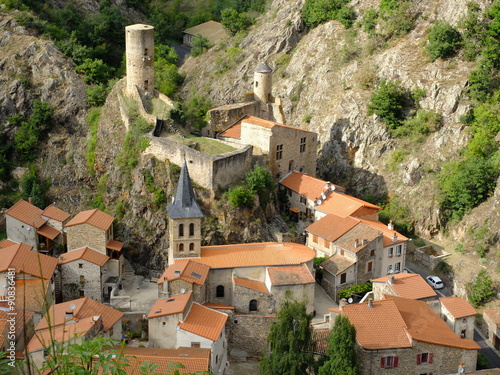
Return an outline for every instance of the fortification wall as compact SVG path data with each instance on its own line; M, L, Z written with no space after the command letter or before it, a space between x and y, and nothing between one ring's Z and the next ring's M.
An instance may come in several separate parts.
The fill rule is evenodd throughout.
M221 106L208 111L210 119L208 125L202 129L202 135L209 137L214 137L217 132L223 131L246 115L257 115L259 110L259 102L248 102L244 103L232 104Z
M253 146L247 146L241 149L221 155L211 157L189 147L168 139L155 137L148 135L151 140L150 145L144 152L153 155L160 160L164 161L168 160L173 163L181 166L185 157L188 164L190 177L199 185L208 189L215 190L218 188L223 187L242 178L251 168Z

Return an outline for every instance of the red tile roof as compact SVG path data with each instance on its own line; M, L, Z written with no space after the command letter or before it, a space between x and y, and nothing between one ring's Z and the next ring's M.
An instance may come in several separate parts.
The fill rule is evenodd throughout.
M42 213L42 216L61 222L63 222L70 217L70 214L57 207L52 204L45 208Z
M269 294L269 292L265 284L265 283L252 280L244 278L242 278L234 276L234 284L245 288L254 290L258 291L262 293Z
M110 239L109 238L107 245L106 243L106 248L117 252L121 251L124 245L124 243L116 240Z
M25 324L29 322L32 318L34 313L33 311L24 310L20 309L22 306L18 306L19 309L12 311L11 310L7 311L0 310L0 320L4 319L7 320L13 317L7 313L15 313L15 334L17 339L24 329Z
M395 243L407 241L408 238L394 230L389 230L388 226L378 221L362 219L360 219L361 222L374 228L382 232L384 236L384 246L389 246ZM392 238L396 235L396 241Z
M49 328L49 326L55 327L65 324L69 325L68 321L77 321L98 315L102 317L103 328L104 332L108 331L117 322L124 316L124 313L87 297L83 297L78 299L57 304L50 307L48 312L36 327L36 331L44 330ZM69 319L66 319L66 312L73 311L73 318ZM75 308L72 309L72 304Z
M405 273L393 274L394 279L394 283L389 285L394 292L396 296L412 299L420 299L434 297L437 295L433 288L418 274ZM372 280L373 283L388 283L389 279L388 275L383 277Z
M340 216L351 216L358 210L362 208L368 209L375 213L382 208L370 203L346 194L337 193L336 191L330 193L323 203L316 207L319 211L324 212L328 214L336 214Z
M170 265L165 271L156 284L162 285L165 280L172 281L181 279L187 282L196 284L200 286L204 284L209 272L210 267L192 260L181 262L177 262L173 265ZM179 275L176 277L176 271L179 271Z
M102 267L106 264L109 259L109 256L92 249L88 247L85 247L70 251L66 253L61 254L58 259L58 264L63 265L61 264L66 264L78 260L84 260L99 266Z
M241 129L242 123L246 123L259 126L266 128L271 129L276 126L288 128L293 129L300 131L310 133L314 132L309 131L299 128L277 123L269 120L265 120L254 116L247 116L220 134L220 136L224 137L239 138L241 137Z
M426 302L404 298L390 296L389 298L395 302L396 306L407 325L409 333L413 340L450 347L472 350L479 350L480 348L478 344L472 340L464 339L460 339L449 327L431 308Z
M188 292L188 293L177 295L167 298L157 300L151 309L147 317L149 319L169 315L176 314L184 312L189 305L192 296L192 292Z
M9 247L18 243L11 241L7 239L4 239L0 241L0 248L4 248Z
M231 268L240 267L271 266L301 264L312 260L316 254L314 250L301 244L284 242L286 243L266 242L268 243L254 243L213 246L204 246L201 250L201 257L196 259L196 262L208 265L212 268ZM182 259L177 259L176 263L182 262Z
M496 307L498 308L489 309L485 309L482 314L488 317L498 326L500 326L500 307Z
M52 240L54 240L61 232L58 230L46 224L45 224L37 230L37 233L43 236Z
M270 267L267 268L272 285L276 286L285 285L289 285L306 284L315 283L315 280L307 266L303 264L298 266L292 266Z
M44 310L50 283L50 281L48 281L36 278L24 279L16 279L16 308L33 312L40 312ZM0 302L0 307L8 307L7 302Z
M356 262L352 260L341 255L334 255L321 263L321 267L325 270L333 275L338 275L343 272L347 269L355 264Z
M461 298L457 297L441 297L440 300L442 304L450 313L455 319L461 318L469 316L473 316L477 313L473 306L467 301Z
M351 218L353 217L344 217L334 214L329 214L305 228L305 230L312 234L316 235L320 237L329 241L334 241L346 233L360 223L359 219Z
M112 225L114 218L98 209L89 210L80 212L67 223L65 227L70 227L72 226L86 223L103 230L106 230Z
M8 324L8 323L7 319L1 318L0 319L0 347L1 349L4 345L7 338L9 328L7 328ZM7 347L10 345L6 345Z
M23 272L32 276L43 278L47 280L51 279L57 265L57 259L49 256L32 251L32 247L23 243L19 243L2 249L0 249L0 272L5 272L10 268L14 268L17 274Z
M322 193L327 187L328 182L312 176L298 172L294 171L280 181L280 184L303 196L307 197L308 199L315 200L320 197ZM345 188L332 184L332 186L341 191L345 191Z
M231 310L235 310L235 308L234 306L221 304L209 302L206 302L202 304L204 306L212 309Z
M329 344L328 341L330 330L328 329L314 329L312 335L312 340L314 344L315 348L314 353L319 354L325 355Z
M40 228L43 224L47 221L41 217L42 211L41 209L28 202L24 200L20 200L4 213L22 222L35 228Z
M217 341L223 331L228 315L205 307L197 303L193 303L188 315L184 321L179 323L180 329L190 332L199 336L207 338L213 341Z

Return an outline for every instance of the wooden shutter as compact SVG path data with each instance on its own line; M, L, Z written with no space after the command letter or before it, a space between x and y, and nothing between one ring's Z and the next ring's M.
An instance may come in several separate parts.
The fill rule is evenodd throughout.
M418 354L417 357L417 365L420 365L421 363L421 354Z
M395 356L393 358L393 367L396 367L394 368L398 367L398 358L399 357Z
M385 357L381 357L381 368L385 368Z
M431 364L433 363L433 353L428 353L428 363Z

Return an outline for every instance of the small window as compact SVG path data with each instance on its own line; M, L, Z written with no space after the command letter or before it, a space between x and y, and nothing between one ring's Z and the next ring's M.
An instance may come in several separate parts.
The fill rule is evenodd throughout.
M393 248L392 247L388 249L388 256L391 257L393 256Z
M392 265L388 265L387 272L389 274L393 273L393 267Z
M346 273L342 273L340 279L340 284L342 284L346 283L346 279L347 275Z
M147 56L148 54L148 48L145 48L144 51L144 56Z
M381 358L381 368L394 368L398 367L398 357L396 356L387 356Z
M288 196L291 197L292 197L293 193L291 189L287 188L287 190L286 191Z
M224 286L222 285L220 285L216 287L216 297L219 298L223 298L225 293L224 292Z
M402 253L402 245L398 245L396 248L396 256L400 256Z
M324 240L324 247L329 249L331 244L330 241L326 240Z
M144 83L144 89L147 90L148 88L149 83L148 80L145 80Z
M373 256L371 257L375 256L375 249L371 249L370 252L370 256Z
M417 355L417 365L424 364L429 364L433 363L433 353L423 353Z
M368 262L367 267L367 272L371 272L373 269L373 262Z
M189 246L189 251L194 251L195 249L195 247L194 243L190 243Z
M250 301L249 306L249 311L252 312L258 311L257 300L254 299Z
M179 224L178 231L178 235L179 237L183 237L184 235L184 224Z
M183 243L179 243L178 246L178 251L180 252L184 252L184 245Z
M276 160L281 160L282 158L283 144L279 144L281 145L277 145L276 152Z
M78 264L80 269L84 268L83 267L83 263L80 263Z
M306 150L306 137L302 137L304 138L301 138L300 143L300 153L304 153Z
M84 297L85 295L84 291L82 288L79 292L79 297Z
M344 249L340 249L340 255L343 256L345 255L345 253Z
M200 348L200 344L201 346L200 342L191 342L191 347L194 348Z
M162 322L163 327L167 326L166 325L166 322L164 322L166 321Z
M258 87L258 81L255 81L255 87Z
M84 283L85 281L85 276L84 275L80 275L80 283Z
M300 203L301 203L305 205L307 203L307 199L303 196L300 196Z
M466 330L462 330L461 333L460 337L462 338L460 339L465 339L466 337Z
M291 171L292 171L293 167L293 160L291 160L290 162L289 160L289 165L288 170Z
M189 236L192 237L194 236L195 228L195 227L194 223L190 223L189 226Z
M313 234L312 239L313 243L318 243L318 236Z
M401 271L401 263L399 262L398 261L395 265L395 270L396 272Z

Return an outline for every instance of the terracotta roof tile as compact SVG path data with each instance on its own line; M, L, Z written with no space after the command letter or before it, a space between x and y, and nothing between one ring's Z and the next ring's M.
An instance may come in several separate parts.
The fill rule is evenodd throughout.
M384 246L389 246L395 243L407 241L409 239L394 230L391 230L384 224L378 221L362 219L360 219L361 222L374 228L381 231L384 236ZM394 242L393 237L396 236L396 241Z
M110 257L106 255L88 247L78 249L74 250L61 254L58 259L58 264L66 264L78 260L84 260L102 267L106 264Z
M27 346L26 351L28 353L39 350L49 346L52 342L54 340L60 343L66 342L72 339L76 336L84 336L96 323L93 317L89 317L81 320L78 322L48 329L43 331L37 331Z
M203 371L209 371L211 349L205 348L200 348L180 347L176 349L148 348L144 348L125 346L122 353L128 356L128 363L130 367L125 368L128 374L138 374L138 368L146 361L160 365L155 371L155 373L168 374L172 371L168 366L172 363L179 363L186 367L179 370L180 374L200 372ZM121 346L115 350L121 351Z
M35 228L40 228L43 224L47 221L41 217L42 210L30 203L24 200L20 200L4 213L22 222Z
M102 317L103 328L104 332L108 331L119 320L123 317L124 313L87 297L83 297L78 299L57 304L50 307L48 312L39 323L36 328L37 331L48 329L50 323L50 326L54 327L62 325L70 321L77 321L98 315ZM73 311L73 319L66 319L66 312L68 311ZM71 305L76 307L72 310Z
M199 336L207 338L213 341L217 341L223 331L228 315L205 307L197 303L193 303L190 311L184 322L179 323L180 329L190 332Z
M304 245L293 243L283 243L269 242L267 243L257 243L239 244L215 246L203 246L201 250L201 257L196 259L196 262L208 265L212 268L231 268L240 267L271 266L301 264L312 260L315 256L315 251ZM177 259L176 262L182 262L182 259Z
M241 137L241 127L243 123L245 123L260 126L266 128L271 129L276 126L288 128L293 129L300 131L309 133L313 133L313 132L299 128L277 123L272 121L263 119L253 116L245 116L245 117L220 134L220 136L224 137L239 138Z
M328 182L320 179L309 175L294 171L288 175L280 181L280 184L303 196L307 197L308 199L315 200L321 196L322 192L329 188L327 186ZM332 184L331 184L336 190L345 191L345 188Z
M5 342L7 339L8 328L7 327L8 324L8 323L7 319L3 318L0 318L0 348L2 348L4 346ZM6 331L6 327L7 329L7 333Z
M356 339L361 346L366 349L376 349L405 348L412 347L411 339L408 337L406 328L407 324L403 319L397 308L396 303L392 300L384 300L380 301L372 301L373 308L369 308L367 303L352 304L343 306L342 311L356 328Z
M183 262L178 262L168 267L158 281L157 284L161 285L165 280L172 281L180 279L190 283L193 283L201 286L204 284L209 272L210 267L192 260L190 260ZM176 275L176 271L179 271L179 276Z
M192 298L192 292L188 292L188 293L177 295L167 298L157 300L151 309L147 317L149 319L169 315L176 314L184 312L189 305Z
M258 291L262 293L269 294L269 292L265 284L265 283L252 280L244 278L242 278L234 276L234 284L245 288L254 290Z
M67 223L65 227L68 227L85 223L89 224L99 229L106 230L112 225L114 218L111 216L98 209L89 210L80 212Z
M473 306L467 301L461 298L457 297L441 297L440 300L442 304L450 313L456 319L474 315L477 313Z
M500 307L495 308L491 309L486 309L483 311L483 315L485 315L491 319L497 326L500 326Z
M330 241L334 241L340 237L359 224L360 220L350 217L344 217L334 214L329 214L322 218L305 228L308 232Z
M57 263L57 259L31 250L32 246L20 243L1 249L0 250L0 272L5 272L9 268L14 268L17 274L23 272L32 276L44 278L45 280L49 280L53 276Z
M311 283L315 283L315 280L308 268L305 264L296 266L267 267L272 285L276 286L285 285L307 284Z
M212 309L231 310L235 310L235 308L234 306L221 304L210 302L206 302L202 304L204 306Z
M13 316L7 314L10 313L16 313L15 320L15 331L16 339L21 334L24 328L25 324L31 320L33 316L34 312L32 311L18 309L13 311L9 310L8 312L6 311L0 310L0 319L9 319ZM0 331L1 333L1 328Z
M420 299L434 297L437 295L433 288L418 274L405 273L393 274L394 279L394 283L390 286L396 295L397 296L412 299ZM373 283L388 283L389 279L388 275L383 277L372 280Z
M238 122L224 131L220 134L221 137L238 138L242 137L241 136L241 122Z
M28 279L16 279L16 309L26 310L33 312L39 312L43 311L50 282L48 281L36 278L32 278ZM4 301L0 302L0 307L9 307Z
M4 248L12 246L18 244L15 242L11 241L7 239L4 239L0 241L0 248Z
M338 275L343 272L350 267L355 264L355 262L343 256L339 255L334 255L321 263L321 267L333 275Z
M362 208L371 209L373 213L375 213L382 208L370 203L346 194L337 193L336 191L330 193L323 203L318 206L317 209L328 214L336 214L340 216L350 216Z
M110 239L109 239L106 245L106 248L111 250L119 252L123 249L124 243L116 240Z
M333 240L334 244L342 248L350 251L356 253L365 248L368 244L380 236L380 231L376 230L373 228L362 223L358 223L358 224L349 230L334 241Z
M69 218L70 214L57 207L52 204L45 208L42 213L42 216L61 222L63 222Z
M479 350L480 348L478 344L472 340L464 339L460 339L449 327L431 308L426 302L393 296L388 296L389 300L393 300L402 317L406 323L409 333L413 340L439 345L472 350Z
M317 354L320 354L325 355L329 344L329 339L328 341L330 330L328 329L314 329L312 335L312 340L314 344L315 350L313 351Z
M61 232L58 230L46 224L42 225L37 231L37 233L43 236L52 240L54 240Z

